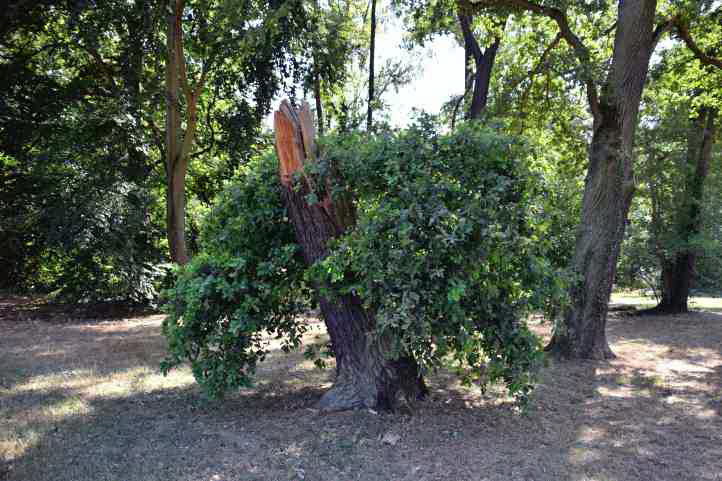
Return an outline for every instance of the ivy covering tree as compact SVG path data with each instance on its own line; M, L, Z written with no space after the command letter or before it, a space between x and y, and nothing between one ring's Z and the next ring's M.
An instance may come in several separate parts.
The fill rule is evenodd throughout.
M269 154L257 160L223 196L204 227L203 253L178 272L179 282L169 294L169 315L163 326L173 353L164 368L189 360L197 379L213 396L250 383L255 366L268 353L262 337L268 334L282 338L288 348L298 344L304 327L297 315L310 303L319 306L331 334L330 351L337 359L337 384L321 399L321 406L330 410L363 407L394 408L399 394L413 397L424 394L420 375L451 362L466 381L503 382L520 401L526 400L531 390L533 371L542 358L539 341L526 327L525 318L531 309L541 307L548 295L559 290L559 282L548 262L541 255L526 216L531 198L525 148L517 141L471 125L450 134L441 134L427 121L399 133L386 132L370 137L353 134L324 140L321 157L307 156L302 169L286 178L287 186L279 182L277 157Z

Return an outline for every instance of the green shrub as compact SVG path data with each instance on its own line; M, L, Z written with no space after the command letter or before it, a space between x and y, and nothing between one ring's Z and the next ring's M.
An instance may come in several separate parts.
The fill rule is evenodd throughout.
M378 334L392 334L396 354L411 353L427 370L451 359L465 381L495 382L503 379L511 393L524 400L531 388L531 373L542 357L539 342L522 321L531 310L540 308L557 283L552 269L539 252L525 214L531 200L528 196L530 177L523 161L525 148L512 139L485 131L475 124L466 125L451 135L441 135L426 123L396 135L380 136L372 140L357 135L326 143L326 160L348 179L347 186L359 200L358 227L336 242L332 254L311 269L319 282L343 292L357 293L375 316Z
M273 156L266 156L251 163L240 175L236 183L222 193L202 228L200 245L205 249L186 266L178 269L176 285L167 292L165 309L168 315L163 324L164 333L169 340L170 355L161 366L165 371L189 359L195 377L210 396L217 397L230 389L251 385L251 376L258 362L263 360L268 351L261 334L270 332L283 339L285 349L297 346L305 327L298 315L308 309L309 290L303 278L304 264L294 240L292 227L285 218L277 180L276 161Z

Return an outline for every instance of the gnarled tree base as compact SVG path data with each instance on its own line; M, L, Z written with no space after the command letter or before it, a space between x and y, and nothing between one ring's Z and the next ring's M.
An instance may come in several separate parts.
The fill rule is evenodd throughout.
M403 397L409 402L424 400L428 395L429 391L418 369L416 362L410 358L402 358L398 360L386 362L385 375L366 373L352 373L342 367L332 387L320 399L317 406L321 410L330 412L360 409L375 409L387 411L394 411L398 405L399 397ZM383 378L387 382L380 382Z
M595 337L584 342L574 342L568 337L555 334L548 345L543 349L555 358L570 360L607 360L617 358L609 346L605 335Z

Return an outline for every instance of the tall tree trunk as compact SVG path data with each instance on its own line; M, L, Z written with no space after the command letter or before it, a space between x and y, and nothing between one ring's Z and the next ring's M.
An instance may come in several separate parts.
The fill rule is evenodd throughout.
M693 252L685 250L676 254L673 259L665 261L662 265L661 279L662 283L662 297L658 305L648 311L642 313L665 314L675 314L688 312L688 299L691 282L694 270L695 256Z
M470 44L469 46L465 40L464 45L464 78L465 80L464 85L465 87L464 92L464 96L472 89L474 81L474 70L472 67L471 62L473 61L473 57Z
M367 118L367 130L371 131L373 123L373 104L375 95L374 91L375 61L376 22L377 24L376 11L376 0L371 0L370 36L369 69L368 103Z
M490 83L494 62L501 41L500 37L495 37L491 46L485 50L481 59L476 61L476 70L474 78L474 87L472 101L469 111L469 119L478 119L487 106Z
M185 0L170 0L168 19L166 72L166 143L165 147L166 159L166 198L167 232L171 261L184 265L190 260L186 244L185 231L185 180L188 168L190 150L194 144L197 121L197 101L204 84L206 76L206 65L204 65L200 80L195 87L191 87L187 75L183 46L183 35L181 21ZM186 131L181 133L181 117L179 95L182 89L186 102Z
M320 400L319 406L326 410L341 410L363 408L394 409L400 390L410 397L423 396L425 389L417 365L410 357L389 361L387 343L371 334L375 324L373 316L364 309L360 299L352 294L330 299L319 296L320 307L330 338L336 361L336 379L334 385ZM283 198L306 262L310 265L328 255L328 242L341 234L355 223L351 199L342 197L326 198L316 204L309 204L305 199L311 188L311 181L304 177L298 185L293 185L292 177L295 172L302 171L304 163L313 162L317 155L314 140L313 121L307 104L298 112L285 100L274 116L275 131Z
M317 66L314 75L314 94L319 135L324 135L324 124L323 109L321 95L321 86L320 75Z
M704 186L709 170L710 159L715 136L715 123L717 112L714 108L701 108L699 114L690 121L687 136L687 145L685 183L676 223L677 235L684 248L677 252L672 259L664 259L662 263L662 297L659 304L649 312L656 313L688 313L688 297L694 273L696 253L689 245L693 238L700 233L702 218L702 205L704 194Z
M465 72L467 76L466 84L467 90L473 80L473 93L471 105L465 116L468 119L478 119L486 107L488 100L488 96L492 71L501 40L500 36L495 36L491 46L482 51L477 40L473 34L471 23L473 18L471 14L463 12L460 5L457 14L461 28L464 40L466 65ZM475 68L474 75L470 79L469 72L470 68L468 64L469 57L474 58Z
M314 60L313 83L314 95L319 135L324 135L324 122L323 109L321 95L321 79L319 63L319 56L318 52L319 48L314 41L314 55L313 62ZM318 11L320 10L319 0L314 0L314 8Z
M571 287L571 305L565 312L563 322L558 325L548 349L564 357L592 359L606 359L614 356L608 344L605 331L608 305L628 212L634 191L633 164L633 144L640 102L652 50L655 44L654 23L656 0L619 1L618 17L612 64L597 105L591 105L595 116L594 132L589 151L589 163L583 198L581 222L577 232L576 246L572 263L577 277Z
M185 206L185 193L184 188L186 169L181 154L182 147L181 134L181 116L179 98L180 89L179 60L176 37L180 14L177 10L175 1L171 0L170 8L172 13L168 13L167 28L166 89L166 198L166 225L171 261L184 265L189 260L186 246L184 218Z

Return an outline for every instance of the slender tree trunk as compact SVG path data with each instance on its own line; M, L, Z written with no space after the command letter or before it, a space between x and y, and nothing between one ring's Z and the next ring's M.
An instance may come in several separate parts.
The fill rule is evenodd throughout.
M469 112L469 118L474 119L478 119L487 106L490 83L494 63L501 39L496 36L491 46L485 50L481 60L476 62L476 70L474 80L474 88L471 106Z
M319 405L324 410L341 410L363 408L394 409L400 390L410 397L424 396L425 388L415 361L408 357L390 361L387 356L389 352L385 342L371 334L375 324L373 316L364 309L359 298L353 294L331 299L319 296L320 307L330 338L336 361L336 380L333 387L321 398ZM306 199L310 186L310 179L303 178L300 185L292 185L292 175L303 168L304 163L313 162L316 156L314 141L313 123L307 103L298 113L285 100L274 118L277 151L279 157L283 199L307 264L312 264L328 255L328 242L354 224L353 205L348 198L327 198L315 204L309 204Z
M170 1L172 13L168 14L167 29L166 88L166 199L166 226L171 260L182 265L188 262L188 256L185 238L185 194L184 187L186 174L182 157L181 122L181 115L178 95L180 90L179 57L177 53L177 25L180 20L175 1Z
M375 65L375 52L376 30L376 25L377 21L376 16L376 0L371 0L370 37L369 79L368 96L367 125L367 130L371 131L373 124L373 103L375 99L374 87Z
M465 83L464 81L465 88L464 93L471 91L474 81L474 70L471 64L473 60L473 56L472 54L471 47L465 40L464 45L464 75Z
M318 46L314 45L314 61L313 84L316 112L316 116L318 124L318 129L319 135L324 135L324 122L323 109L321 95L321 80L318 56ZM320 11L319 0L314 0L314 6L317 11Z
M190 150L194 144L197 121L197 101L204 84L206 76L206 65L203 66L203 72L197 85L193 88L188 81L183 46L181 19L184 7L184 0L170 0L168 20L166 73L166 143L165 147L167 184L166 196L167 232L171 260L182 265L187 263L190 259L187 248L185 234L185 180L188 168ZM179 98L181 89L185 96L186 104L186 131L181 133L181 116Z
M466 81L467 91L471 81L473 84L473 93L471 105L465 116L468 119L479 119L487 104L491 77L496 55L500 46L501 38L495 35L492 45L483 51L481 49L478 42L473 34L471 23L473 18L471 14L464 13L460 8L457 14L463 35L465 48L465 59L467 63L465 67ZM468 62L470 57L474 59L475 69L473 76L470 76L470 67Z
M324 135L324 124L323 109L321 95L321 84L320 77L317 67L314 73L314 92L316 112L318 125L319 135Z
M662 281L662 297L659 304L645 313L664 314L675 314L688 312L688 300L692 277L694 272L695 254L690 251L685 251L676 254L672 260L663 263L661 275Z
M684 190L678 213L676 229L679 239L685 247L676 253L672 259L663 259L661 272L662 296L659 305L649 311L650 313L671 314L688 312L688 299L695 268L696 252L689 244L700 232L702 221L702 206L704 194L704 186L709 170L710 159L715 136L715 123L717 111L711 108L701 108L697 117L691 120L687 136L687 165Z
M472 91L474 84L474 72L475 70L472 66L472 62L474 58L471 45L467 41L466 37L464 37L464 72L465 86L463 95L459 102L464 105L466 101L466 97L470 91ZM470 111L466 110L464 113L464 119L469 120ZM454 112L454 122L455 124L456 110Z
M577 278L573 280L570 292L572 301L564 315L563 322L558 325L548 349L563 357L593 359L606 359L614 356L608 344L605 331L608 305L628 212L634 191L633 164L633 143L640 101L655 37L653 31L656 0L640 0L632 2L620 1L613 57L609 75L602 89L595 120L594 132L589 151L589 163L583 198L581 223L578 229L574 256L572 262Z

